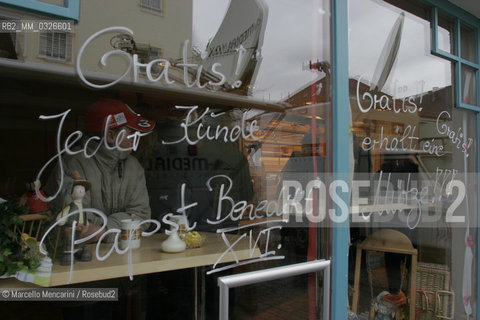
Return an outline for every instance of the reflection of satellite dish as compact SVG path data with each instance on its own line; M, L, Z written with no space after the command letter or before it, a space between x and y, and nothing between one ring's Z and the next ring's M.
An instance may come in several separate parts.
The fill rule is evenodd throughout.
M400 45L403 26L405 14L401 12L390 32L384 46L377 63L371 83L370 90L374 90L376 89L380 91L382 90L390 74L392 68L396 59L397 55Z
M264 0L231 0L222 22L214 37L209 42L207 46L202 65L207 72L211 70L214 64L220 64L215 68L225 76L225 88L231 90L235 90L239 93L246 93L255 80L261 60L261 56L260 51L262 47L264 34L268 16L268 8Z

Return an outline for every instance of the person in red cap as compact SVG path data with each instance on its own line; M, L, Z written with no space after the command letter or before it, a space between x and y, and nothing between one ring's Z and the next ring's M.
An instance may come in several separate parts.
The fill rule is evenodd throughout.
M118 128L123 129L127 128L128 129L141 132L150 132L155 127L155 122L142 117L136 113L126 104L119 100L102 98L90 105L87 115L87 130L91 133L102 133L105 129L108 116L112 116L109 122L109 129L114 129Z
M67 191L74 180L72 175L75 171L86 180L90 181L91 187L83 199L84 208L93 208L102 211L108 218L107 229L114 228L121 229L121 220L128 219L133 215L139 219L143 220L151 218L151 212L145 178L144 170L136 158L130 154L136 147L141 136L148 134L155 128L155 122L145 118L136 113L126 104L119 100L102 98L90 105L86 119L87 128L89 135L82 140L82 148L84 152L64 156L64 176L62 190ZM99 230L103 223L102 217L89 212L88 217L89 222L82 234L90 235ZM50 194L55 194L61 183L60 170L55 170L53 175L49 180L44 191ZM72 202L70 192L64 192L62 196L58 196L54 201L54 205L61 208L62 204ZM106 237L106 241L113 241L116 235L111 233ZM96 241L101 237L100 233L90 241ZM149 225L143 224L141 228L146 229Z

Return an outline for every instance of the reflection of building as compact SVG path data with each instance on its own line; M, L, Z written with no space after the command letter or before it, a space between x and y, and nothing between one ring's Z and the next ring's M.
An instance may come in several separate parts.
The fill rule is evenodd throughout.
M26 31L1 34L0 39L0 56L10 59L68 67L74 67L78 59L78 52L90 36L103 29L116 26L130 28L133 34L126 31L113 31L99 36L91 41L85 49L80 66L84 72L103 73L121 75L127 67L126 60L114 55L108 58L105 66L100 66L100 59L106 53L115 49L119 49L132 55L137 54L140 63L147 64L154 59L166 59L153 65L151 69L153 77L157 78L164 68L168 68L169 79L181 83L186 76L191 84L197 79L204 85L210 88L208 81L216 83L222 81L219 72L225 76L225 84L221 86L221 90L247 95L256 76L261 58L260 50L267 21L268 10L263 0L241 1L232 1L221 25L206 49L206 57L199 52L191 50L193 1L170 2L145 0L131 1L116 1L111 0L91 3L82 2L77 11L77 17L67 25L68 31L42 32ZM0 21L16 23L17 28L32 21L57 21L66 17L53 17L48 9L11 6L1 8ZM184 75L183 62L196 64L197 66L188 68L188 75ZM140 77L147 78L146 67L139 67ZM198 65L203 67L202 74L197 75ZM182 49L187 43L187 50ZM103 13L107 7L108 14Z
M77 13L78 19L72 20L71 31L63 32L37 32L27 31L10 34L11 41L16 53L16 59L21 60L65 66L74 66L78 50L88 37L94 33L104 28L114 26L121 26L130 27L134 33L133 37L140 54L152 58L163 57L180 58L183 41L192 37L192 1L171 2L139 0L140 1L108 0L106 1L81 1ZM33 2L30 8L12 5L8 0L9 6L0 6L0 20L5 21L14 21L21 25L22 21L72 19L53 15L57 5L34 7ZM96 42L86 53L84 69L91 71L101 71L98 66L98 61L104 53L113 49L109 39L115 34L110 34L100 42ZM9 44L4 38L0 43L1 49L10 52ZM170 32L175 29L175 33Z
M316 130L316 154L321 157L327 156L328 126L328 121L330 110L330 104L328 100L329 77L322 77L309 83L292 93L285 101L290 107L284 114L280 114L272 112L266 112L252 117L251 121L256 120L261 131L257 134L264 137L257 141L246 141L247 145L256 146L255 151L260 150L262 167L260 173L266 177L257 177L256 181L261 181L262 186L255 186L263 190L269 199L275 199L279 190L280 178L284 170L291 171L294 166L301 173L302 161L312 156L312 132ZM317 168L318 172L328 172L326 165L322 160L321 167ZM301 174L311 175L314 168L310 168ZM300 162L298 166L292 163L296 161Z
M329 99L329 77L322 77L321 79L317 79L306 85L294 92L290 94L288 98L284 100L291 105L296 109L302 106L309 106L313 104L318 103L327 102Z

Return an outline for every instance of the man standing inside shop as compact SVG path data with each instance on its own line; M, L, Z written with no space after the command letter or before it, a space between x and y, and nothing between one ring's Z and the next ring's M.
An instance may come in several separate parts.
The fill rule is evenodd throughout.
M150 133L155 127L155 122L140 116L121 101L112 99L100 99L89 106L86 118L86 125L88 134L81 142L77 150L85 150L72 155L67 155L63 157L64 177L58 167L47 182L46 189L47 195L54 195L60 187L61 191L54 201L54 206L58 209L71 202L71 193L66 191L70 190L74 182L73 175L76 171L83 178L91 182L91 188L85 195L83 202L85 210L92 208L99 210L107 216L107 223L106 228L99 232L104 222L102 218L89 212L87 218L89 222L86 230L82 230L82 238L97 232L98 234L88 242L97 242L106 230L114 228L121 229L121 220L130 218L134 215L136 219L143 220L150 219L151 215L148 192L146 186L144 169L136 158L130 154L138 140L139 136ZM140 304L138 300L146 289L144 279L140 277L131 281L127 278L122 278L99 281L88 286L118 288L119 300L115 303L62 303L63 314L66 319L91 319L94 314L96 318L109 319L126 319L128 313L126 308L127 302L134 300L136 306ZM108 242L112 242L115 238L115 234L111 233L103 238ZM148 226L144 224L142 227L144 231Z
M137 114L124 103L118 100L102 98L90 105L86 118L88 136L82 140L82 149L86 151L71 155L66 155L63 160L64 164L64 178L60 176L61 172L57 169L47 183L46 190L47 194L55 194L58 189L67 190L73 181L72 174L76 171L93 185L86 195L84 201L85 208L94 208L104 213L108 218L106 228L90 241L97 241L106 230L112 228L121 229L121 220L131 218L133 214L136 219L145 220L150 218L151 212L144 171L137 159L130 154L135 142L135 132L148 133L152 131L155 125L154 121L146 119ZM88 229L81 234L85 236L91 235L101 229L103 221L100 216L89 213L88 218L90 222ZM53 201L57 208L61 208L63 204L71 201L69 193L65 193L64 196L59 196ZM115 234L110 234L104 238L110 242L114 240ZM141 225L145 230L148 225Z

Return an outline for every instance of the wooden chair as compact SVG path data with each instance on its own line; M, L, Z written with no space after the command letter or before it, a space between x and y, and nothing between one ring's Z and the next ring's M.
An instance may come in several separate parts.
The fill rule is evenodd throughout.
M353 297L352 308L353 312L357 313L359 296L360 277L362 253L363 250L396 253L408 255L411 255L410 281L409 306L409 319L415 319L416 280L417 262L418 253L407 236L397 230L387 229L382 229L370 235L357 247Z
M24 215L19 215L19 218L23 220L23 223L21 233L25 233L32 237L36 238L37 240L40 235L41 228L43 223L49 220L50 216L49 215L35 214L26 214ZM16 230L16 225L14 228L14 233Z
M32 237L36 238L39 243L41 239L38 238L42 236L40 233L43 223L50 221L50 214L26 214L24 215L19 215L19 218L23 220L22 228L20 233L25 233ZM54 251L52 257L53 260L56 256L56 253L58 245L60 232L61 228L60 227L57 233L54 246ZM14 234L16 231L18 227L14 226Z

